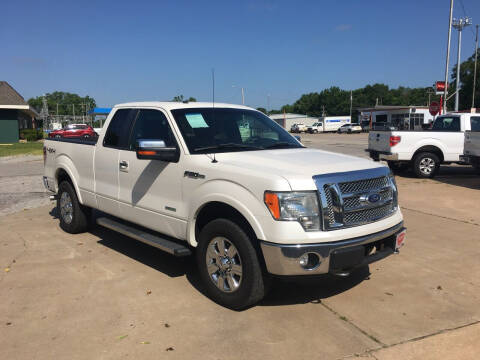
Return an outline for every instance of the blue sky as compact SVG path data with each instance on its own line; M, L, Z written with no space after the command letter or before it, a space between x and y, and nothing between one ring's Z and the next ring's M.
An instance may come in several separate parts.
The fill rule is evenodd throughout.
M270 108L278 108L285 103L292 103L303 93L318 91L331 86L352 89L379 82L393 86L428 86L444 77L449 0L411 0L275 1L271 0L221 1L122 1L6 1L2 6L2 20L0 24L0 80L7 80L26 98L57 90L93 96L101 107L127 101L168 100L179 94L195 97L199 100L212 101L211 69L215 68L216 88L216 101L241 103L241 87L245 88L247 105L267 107L267 98L270 93ZM474 25L463 32L462 60L474 53ZM462 0L466 11L474 23L480 23L480 0ZM457 31L452 31L451 68L456 61ZM455 0L454 16L464 16L460 0Z

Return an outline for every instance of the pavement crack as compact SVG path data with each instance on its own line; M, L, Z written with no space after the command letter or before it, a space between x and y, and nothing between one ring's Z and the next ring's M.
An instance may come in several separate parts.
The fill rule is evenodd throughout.
M373 341L381 346L382 348L387 346L387 345L383 343L375 337L364 330L358 326L346 317L340 314L336 311L327 305L322 301L320 304L325 308L336 316L340 319L346 322L356 329L358 331L369 338ZM376 349L372 349L371 351L375 350Z
M424 211L413 209L402 206L401 207L402 210L407 210L419 213L426 215L434 216L436 217L445 219L458 222L472 225L476 226L480 226L480 224L473 222L468 221L466 220L462 220L445 216L440 215L426 212Z

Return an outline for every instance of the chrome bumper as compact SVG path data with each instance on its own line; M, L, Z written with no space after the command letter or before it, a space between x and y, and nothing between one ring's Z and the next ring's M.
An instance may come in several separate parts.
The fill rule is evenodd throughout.
M403 221L388 229L369 235L346 240L324 243L308 244L287 245L261 241L261 247L268 272L275 275L308 275L332 273L347 271L353 268L371 263L387 257L395 252L395 247L396 235L406 229L403 226ZM306 253L312 253L317 255L320 261L317 267L310 270L302 268L299 263L299 257ZM366 249L365 245L378 245L377 251L373 255L365 256L363 255ZM340 265L344 267L339 269L336 265ZM335 258L335 264L332 263L332 258Z

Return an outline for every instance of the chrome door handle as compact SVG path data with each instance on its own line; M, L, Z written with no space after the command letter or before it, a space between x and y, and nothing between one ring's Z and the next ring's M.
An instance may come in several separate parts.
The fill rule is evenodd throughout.
M119 165L119 169L122 170L127 170L128 168L128 162L126 161L120 161Z

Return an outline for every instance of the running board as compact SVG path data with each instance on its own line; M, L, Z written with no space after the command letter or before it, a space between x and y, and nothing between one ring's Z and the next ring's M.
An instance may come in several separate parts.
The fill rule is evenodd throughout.
M137 228L105 217L101 217L96 220L97 224L147 244L178 257L191 256L191 251L188 247L152 234L148 233Z

